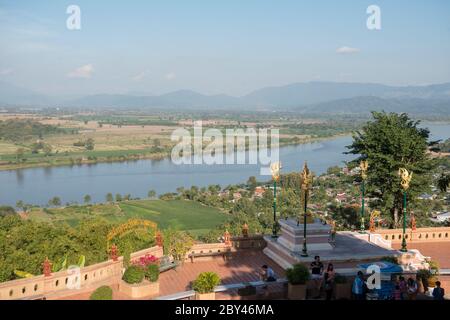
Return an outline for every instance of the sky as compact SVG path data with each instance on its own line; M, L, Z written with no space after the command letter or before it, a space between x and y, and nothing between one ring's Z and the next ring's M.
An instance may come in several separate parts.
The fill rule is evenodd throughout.
M322 81L383 83L393 85L419 85L450 82L450 0L352 0L328 1L272 0L150 0L142 1L70 0L0 0L0 80L52 96L66 96L105 93L159 94L182 89L194 90L206 94L224 93L238 96L266 86L277 86L297 82ZM66 11L69 5L77 5L81 11L81 30L68 30L66 22L70 15ZM366 23L369 16L366 11L371 4L380 7L381 30L368 30Z

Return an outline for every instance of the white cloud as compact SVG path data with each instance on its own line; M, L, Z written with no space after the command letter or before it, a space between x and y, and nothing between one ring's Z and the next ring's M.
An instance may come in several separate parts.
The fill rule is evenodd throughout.
M144 72L141 72L135 75L131 78L132 80L138 82L144 79L147 75L147 71L142 71Z
M354 48L346 46L344 46L337 49L336 48L336 53L341 54L352 54L360 52L360 49L358 48Z
M176 79L176 74L173 72L171 72L165 75L166 80L168 80L168 81Z
M91 78L92 74L94 71L93 65L92 64L89 64L82 66L68 73L67 76L70 78Z

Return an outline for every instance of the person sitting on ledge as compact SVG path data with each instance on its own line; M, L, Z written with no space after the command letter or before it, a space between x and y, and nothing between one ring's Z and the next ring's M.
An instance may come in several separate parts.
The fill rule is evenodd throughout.
M276 278L275 273L272 268L268 267L267 265L263 265L261 268L260 279L265 282L272 282L276 281Z

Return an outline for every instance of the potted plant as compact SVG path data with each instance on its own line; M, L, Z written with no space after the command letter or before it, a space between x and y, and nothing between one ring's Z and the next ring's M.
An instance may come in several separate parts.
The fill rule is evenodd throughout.
M157 264L150 264L144 267L140 265L132 265L128 267L125 271L119 286L119 290L124 293L133 298L140 298L158 295L159 291L159 284L158 280L159 276L159 269Z
M293 267L286 270L286 275L288 282L288 299L293 300L305 300L306 298L307 281L310 279L310 273L308 269L305 265L301 264L294 264Z
M113 294L112 289L108 286L102 286L98 288L91 294L90 299L91 300L112 300L113 298Z
M215 295L214 288L220 284L220 277L216 273L212 272L204 272L199 274L197 278L193 283L192 287L196 294L196 300L215 300Z
M335 287L335 299L339 300L342 299L350 299L351 297L351 287L347 277L344 276L339 274L336 274L334 279Z

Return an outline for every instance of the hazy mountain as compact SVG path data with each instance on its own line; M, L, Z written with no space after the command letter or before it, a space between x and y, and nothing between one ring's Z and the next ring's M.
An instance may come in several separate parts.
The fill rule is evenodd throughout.
M159 95L119 94L97 94L74 99L63 99L51 98L36 94L31 91L0 82L0 103L9 105L40 106L58 103L58 106L95 108L110 107L135 108L156 107L201 109L205 108L212 109L252 108L277 109L291 109L306 112L329 113L364 113L369 110L404 111L421 114L430 113L449 114L450 94L450 83L421 86L407 86L403 87L378 84L322 82L296 83L283 86L263 88L240 97L235 97L223 94L219 95L206 95L188 90L181 90Z
M307 107L300 107L299 110L304 113L317 114L367 114L373 111L400 112L405 112L418 115L439 114L443 114L450 115L450 99L434 99L412 98L382 98L371 96L366 96L364 97L356 97L352 98L335 100L311 105Z
M39 94L33 91L1 81L0 82L0 103L4 106L42 106L52 102L52 99L44 95Z

